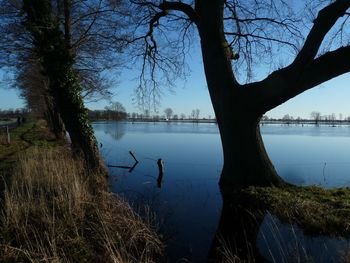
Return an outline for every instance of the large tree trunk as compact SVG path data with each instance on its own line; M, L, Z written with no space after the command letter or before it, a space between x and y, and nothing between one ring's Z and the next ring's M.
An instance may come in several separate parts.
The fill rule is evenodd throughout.
M260 133L259 128L259 120L263 112L260 106L258 89L248 89L238 83L235 78L231 67L232 52L224 36L223 21L223 9L224 1L206 1L205 4L197 6L197 12L200 12L201 21L198 26L201 41L201 45L204 67L209 91L219 127L222 142L224 158L224 165L220 182L222 186L226 185L233 186L262 185L279 185L282 181L278 176L266 153Z
M282 181L276 172L266 152L261 136L259 126L259 118L243 114L238 114L241 116L234 116L234 112L232 117L228 116L224 123L220 127L220 131L223 148L224 160L224 164L220 181L220 185L224 186L237 186L258 185L262 186L275 185L279 185Z

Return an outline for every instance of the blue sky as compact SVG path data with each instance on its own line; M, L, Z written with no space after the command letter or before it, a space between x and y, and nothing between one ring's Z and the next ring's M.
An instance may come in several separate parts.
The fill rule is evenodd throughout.
M335 113L338 118L339 113L342 113L344 117L350 116L350 74L347 73L310 90L290 100L266 114L270 117L279 118L287 114L297 117L308 118L312 111L319 111L325 115ZM200 117L214 116L207 88L202 64L198 56L191 63L191 74L185 83L179 83L179 86L172 92L165 90L159 110L159 114L163 114L163 110L168 107L172 108L175 114L184 114L189 115L193 109L200 109ZM121 102L126 108L128 112L140 112L140 109L132 102L135 97L133 91L138 83L132 81L130 74L122 73L119 78L120 82L117 87L113 89L114 95L113 100ZM19 98L18 93L15 89L10 89L5 85L1 85L0 90L0 108L3 109L23 107L23 101ZM93 109L103 109L107 102L101 101L96 103L88 103L87 106ZM132 73L137 74L137 72Z

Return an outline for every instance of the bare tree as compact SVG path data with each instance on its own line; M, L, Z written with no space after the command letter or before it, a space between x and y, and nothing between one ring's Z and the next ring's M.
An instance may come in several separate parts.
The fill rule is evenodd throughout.
M141 56L143 63L140 85L148 86L153 92L158 86L154 80L163 71L165 80L169 80L168 76L172 69L176 76L181 73L183 58L187 51L186 44L192 41L188 33L198 32L207 84L220 131L224 156L224 165L220 181L220 185L283 185L266 153L259 130L259 120L263 114L293 97L326 81L350 71L350 62L349 27L348 23L350 0L324 1L309 1L301 8L309 14L296 16L293 8L289 6L287 1L271 0L225 0L168 1L132 0L132 4L140 22L139 32L143 29L145 34L136 39L143 43L144 51ZM276 57L275 70L259 81L253 81L254 68L261 68L265 62L271 64ZM284 63L279 64L281 49L291 54ZM144 77L148 72L151 76L149 81ZM246 77L242 84L242 76L244 72ZM309 29L305 29L304 24L309 24ZM174 34L166 33L174 30ZM173 36L181 36L175 40Z
M331 113L333 114L329 115L329 119L332 125L334 126L336 121L336 117L335 113Z
M196 115L196 111L193 109L190 114L190 119L194 120Z
M311 118L315 121L315 125L318 126L319 124L320 119L321 121L321 113L316 111L312 111L314 112L311 112Z
M195 119L198 120L199 120L200 110L199 109L195 109Z
M118 120L125 117L126 111L125 107L119 102L115 102L111 101L109 105L105 107L105 111L107 111L108 119L111 119Z
M171 118L173 114L173 110L170 108L166 108L164 111L165 115L167 119L171 119Z
M50 0L53 15L60 25L67 24L71 36L71 50L75 58L73 69L82 88L81 94L85 100L94 101L101 99L109 99L111 95L109 88L115 84L115 80L111 78L111 74L107 74L108 70L117 68L121 63L121 57L118 51L122 50L122 42L116 40L116 36L123 38L122 33L117 29L121 27L120 11L117 7L117 1L102 1L96 0L85 2L74 0L69 1L73 7L70 9L69 20L65 20L64 9L65 0L60 0L56 1ZM17 70L28 64L35 65L40 58L36 57L33 51L32 38L30 34L19 19L24 1L22 0L0 0L0 33L2 37L0 40L0 67L7 67L7 69L11 69L16 77ZM113 37L115 41L110 41Z

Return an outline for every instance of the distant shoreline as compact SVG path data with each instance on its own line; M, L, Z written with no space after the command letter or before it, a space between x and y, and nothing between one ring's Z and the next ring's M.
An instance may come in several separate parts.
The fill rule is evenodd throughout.
M343 125L350 125L350 121L346 120L336 120L332 121L328 120L319 120L317 123L313 120L287 120L289 121L283 120L262 120L261 122L260 120L260 125L270 124L293 125L310 125L321 126L328 125L332 126ZM112 122L116 121L136 123L172 123L210 123L217 124L216 119L200 119L196 120L190 119L172 119L168 120L164 119L134 119L112 120L102 119L98 119L96 120L90 120L93 122Z

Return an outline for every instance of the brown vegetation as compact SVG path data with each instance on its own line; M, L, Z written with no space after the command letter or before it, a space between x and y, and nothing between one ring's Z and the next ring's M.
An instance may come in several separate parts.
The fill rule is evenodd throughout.
M81 160L74 160L68 150L60 147L49 149L35 147L19 154L17 165L9 182L5 187L3 211L0 218L0 262L153 262L162 253L162 244L155 232L150 226L144 223L128 204L119 197L104 190L97 191L91 187L91 178L98 177L87 173Z

